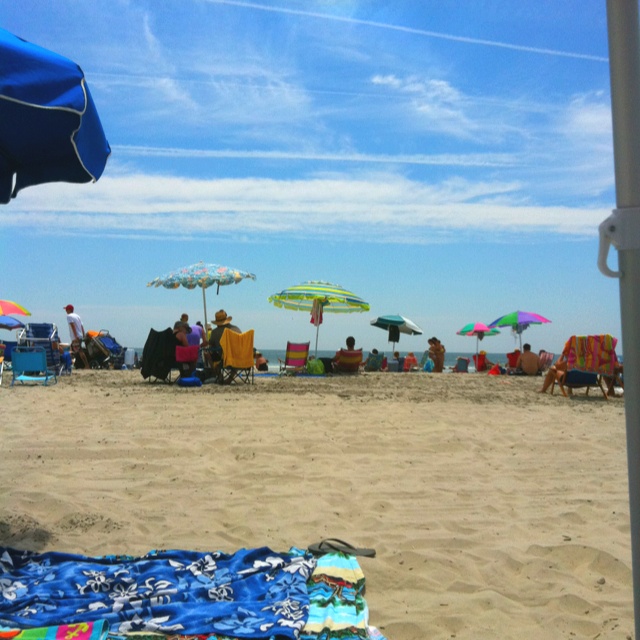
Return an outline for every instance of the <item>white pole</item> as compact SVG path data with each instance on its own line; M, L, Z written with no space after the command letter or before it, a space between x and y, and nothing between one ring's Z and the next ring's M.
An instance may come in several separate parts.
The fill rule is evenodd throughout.
M205 287L202 287L203 298L204 312L204 320L205 334L206 336L207 328L207 312L206 295L205 291L206 291Z
M598 264L603 274L619 276L621 317L623 348L629 494L635 629L635 638L640 638L640 463L640 336L640 203L640 53L638 0L607 0L607 10L613 129L613 139L617 209L600 227L600 250ZM619 273L614 273L605 265L610 242L618 249Z

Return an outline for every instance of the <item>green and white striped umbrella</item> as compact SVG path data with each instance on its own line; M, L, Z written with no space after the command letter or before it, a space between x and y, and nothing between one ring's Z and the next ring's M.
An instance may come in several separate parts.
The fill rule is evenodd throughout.
M279 308L300 311L306 311L313 314L312 321L316 326L316 345L315 349L317 354L318 333L323 313L344 313L365 312L370 309L370 305L361 298L339 285L321 281L309 281L299 285L295 285L269 297L268 301Z

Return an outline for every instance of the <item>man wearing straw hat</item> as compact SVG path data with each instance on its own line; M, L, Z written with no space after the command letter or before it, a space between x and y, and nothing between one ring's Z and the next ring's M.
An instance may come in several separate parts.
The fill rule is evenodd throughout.
M237 333L241 333L241 329L232 323L232 316L227 315L226 311L222 310L216 311L214 322L216 326L211 332L209 338L209 348L208 352L213 363L221 360L222 351L220 341L224 331L228 329Z

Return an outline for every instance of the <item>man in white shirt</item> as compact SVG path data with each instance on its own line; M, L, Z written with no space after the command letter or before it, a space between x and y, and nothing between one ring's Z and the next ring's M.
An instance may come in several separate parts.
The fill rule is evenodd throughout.
M76 357L79 356L82 360L86 369L89 369L89 364L85 353L82 347L82 340L84 339L85 331L80 316L74 312L74 306L69 304L64 307L67 314L67 320L69 328L71 343L71 351Z

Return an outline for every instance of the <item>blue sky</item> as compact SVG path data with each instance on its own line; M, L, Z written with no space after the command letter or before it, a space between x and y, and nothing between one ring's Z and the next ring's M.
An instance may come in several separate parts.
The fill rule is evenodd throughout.
M387 0L282 0L274 3L192 0L82 2L78 0L23 0L0 7L0 26L28 40L72 58L83 68L113 151L102 179L91 185L48 185L27 189L0 210L2 297L19 301L31 310L33 321L56 322L67 337L63 305L73 303L89 329L107 329L125 346L142 346L150 328L164 329L186 310L193 320L203 318L201 291L149 289L145 283L170 270L204 260L255 272L258 279L207 292L209 317L223 307L242 329L255 328L258 347L282 348L288 340L314 340L315 330L306 314L278 309L266 302L270 294L313 278L341 284L371 303L370 313L325 316L318 347L331 350L352 333L363 348L387 348L386 335L368 324L376 315L405 314L424 329L424 337L403 339L400 348L422 351L429 336L437 335L450 351L474 351L476 340L455 335L467 322L487 322L516 309L538 312L553 321L523 334L533 347L559 351L570 334L609 332L620 338L619 284L597 271L598 226L615 206L606 13L603 0ZM488 351L512 350L515 339L508 330L484 343Z

